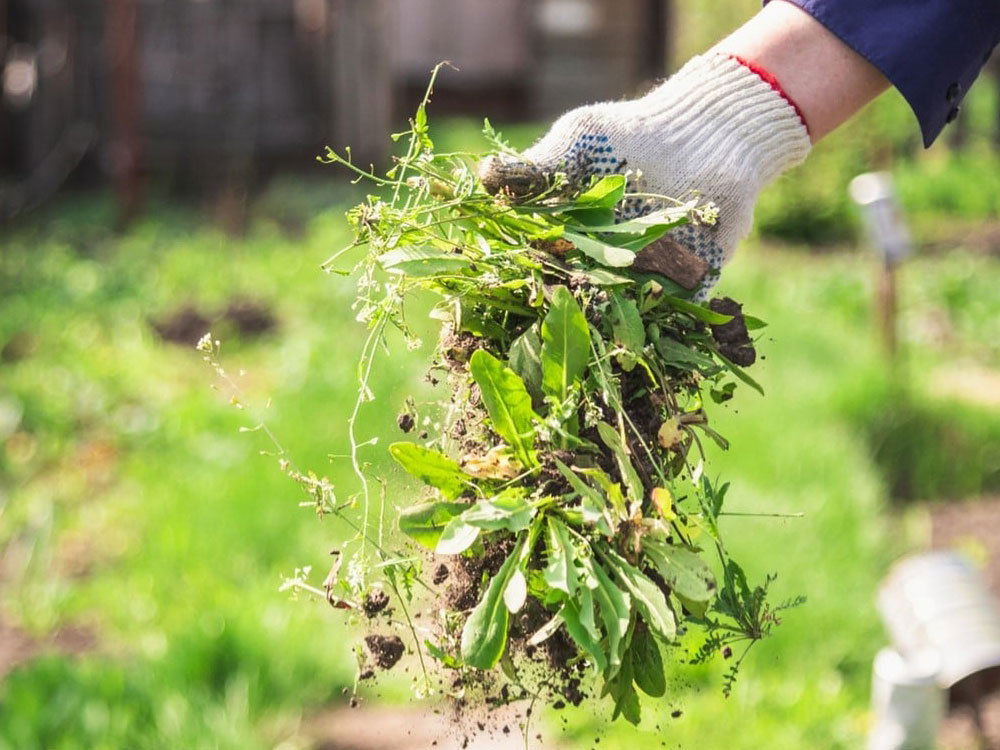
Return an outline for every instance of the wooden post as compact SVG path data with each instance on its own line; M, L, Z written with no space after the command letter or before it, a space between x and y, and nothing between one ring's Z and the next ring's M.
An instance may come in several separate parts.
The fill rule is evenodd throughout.
M111 159L113 183L118 202L121 223L125 224L139 212L144 198L141 172L143 161L141 127L141 93L138 46L138 13L136 0L106 0L106 38L112 97L111 104Z
M897 322L897 299L896 264L887 262L882 264L878 282L877 295L877 306L884 349L890 362L895 362L898 349Z

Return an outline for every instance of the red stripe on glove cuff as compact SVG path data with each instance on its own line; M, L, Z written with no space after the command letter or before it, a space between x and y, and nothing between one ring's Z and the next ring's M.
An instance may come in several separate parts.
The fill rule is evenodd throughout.
M768 71L758 64L749 61L735 54L730 54L729 57L749 69L769 85L775 91L791 105L808 133L809 131L809 126L801 110L794 100L786 93L776 78Z

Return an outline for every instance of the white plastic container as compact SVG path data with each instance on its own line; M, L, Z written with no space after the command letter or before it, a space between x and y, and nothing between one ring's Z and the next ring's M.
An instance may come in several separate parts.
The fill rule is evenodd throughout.
M964 679L984 670L1000 666L1000 609L982 577L963 557L951 552L933 552L904 559L893 567L878 593L878 607L895 649L909 662L928 652L936 653L939 662L938 684L943 688L951 688Z
M872 697L873 726L869 735L868 750L934 750L939 725L945 709L945 693L938 684L939 660L934 652L925 652L912 659L906 659L894 648L884 648L875 657L873 672Z

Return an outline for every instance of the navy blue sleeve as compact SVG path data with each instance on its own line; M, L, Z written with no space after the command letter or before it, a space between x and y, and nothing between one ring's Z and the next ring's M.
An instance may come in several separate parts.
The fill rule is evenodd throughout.
M961 101L1000 39L1000 0L789 0L803 9L880 70L907 100L919 120L925 146L929 146L947 123L956 118Z

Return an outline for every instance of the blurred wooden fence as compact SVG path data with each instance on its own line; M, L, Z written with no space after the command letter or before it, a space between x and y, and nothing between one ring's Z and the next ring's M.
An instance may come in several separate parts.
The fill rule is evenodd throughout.
M93 163L105 172L129 180L128 173L152 169L176 174L185 185L245 180L248 173L277 162L306 163L326 145L350 146L359 160L377 160L385 155L387 133L391 130L392 84L388 50L388 0L0 0L0 27L7 51L18 46L35 81L20 102L6 99L0 110L0 130L5 146L0 153L0 174L20 176L17 192L9 187L0 198L0 212L35 203L58 178L58 170L45 169L46 162L70 162L82 142L99 146L90 150ZM77 133L73 149L66 148L67 133Z

